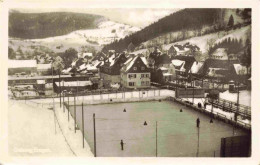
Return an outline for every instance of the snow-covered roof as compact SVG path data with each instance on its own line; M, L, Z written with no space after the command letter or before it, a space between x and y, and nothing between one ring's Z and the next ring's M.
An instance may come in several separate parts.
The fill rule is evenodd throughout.
M128 58L124 64L125 65L129 63L133 58L131 56L129 59Z
M190 73L198 73L198 72L203 65L203 62L197 62L195 61L192 66L190 71L192 72Z
M140 54L145 54L149 51L146 49L142 49L138 50L130 53L133 54L137 55Z
M36 60L8 60L8 68L30 68L35 67L35 68L37 67L37 63Z
M63 70L62 69L62 73L66 73L65 74L70 72L72 68L73 67L68 67L70 68L67 68Z
M82 63L84 64L80 65L78 69L81 70L87 69L87 64L86 63Z
M172 76L174 74L168 73L163 73L163 76Z
M77 59L73 61L71 65L71 66L75 66L78 60L79 59Z
M92 57L94 55L91 53L83 53L83 58L87 56L88 57Z
M148 62L146 58L145 57L141 57L142 60L146 66L148 66Z
M132 59L127 65L126 63L127 67L126 65L126 71L127 71L132 67L136 60L138 56L137 56L133 58Z
M159 69L163 71L168 70L166 67L160 67Z
M37 80L37 84L45 84L46 83L45 80Z
M140 58L147 67L148 63L148 62L145 57L136 56L135 57L131 57L123 64L126 66L121 69L125 69L126 72L131 68L137 59L139 57L141 57Z
M246 66L242 66L241 64L233 64L235 70L237 75L246 75L247 74L247 70Z
M172 64L175 66L180 66L186 62L181 60L175 59L173 61L172 59Z
M216 49L212 54L212 57L216 59L227 60L228 58L227 52L225 48L220 48Z
M110 66L113 66L115 62L116 56L114 53L111 57L110 56L108 60L110 64Z
M210 67L209 69L208 76L217 77L224 77L224 75L222 74L217 74L216 71L222 71L220 70L225 71L229 71L223 68L212 68Z
M52 65L51 63L47 64L37 64L37 69L42 70L44 70L51 69Z
M92 85L92 82L90 81L72 81L68 82L64 81L64 83L62 81L61 86L63 86L63 83L65 87L66 86L73 86L71 87L76 86L87 86ZM55 82L56 85L59 86L59 82Z
M120 84L118 83L113 83L115 84L111 83L110 86L113 88L119 89L120 88Z

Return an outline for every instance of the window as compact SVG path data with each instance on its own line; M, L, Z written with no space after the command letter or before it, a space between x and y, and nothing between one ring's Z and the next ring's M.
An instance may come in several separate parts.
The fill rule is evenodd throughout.
M149 74L146 74L146 77L149 78Z
M144 78L145 76L145 74L141 74L141 78Z
M130 78L136 78L136 74L130 74L129 73L128 78L132 79Z
M129 86L135 86L135 83L133 82L129 82Z
M148 81L146 81L146 85L149 86L150 84L150 82Z
M137 70L137 67L132 68L135 70Z
M145 86L146 82L145 81L141 81L141 86Z
M141 67L141 70L145 70L145 67Z

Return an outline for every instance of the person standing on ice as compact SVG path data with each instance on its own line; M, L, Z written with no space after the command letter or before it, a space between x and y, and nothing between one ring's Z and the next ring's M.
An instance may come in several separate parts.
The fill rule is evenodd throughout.
M198 117L196 121L197 122L197 126L199 129L200 125L200 119Z
M122 139L120 143L121 147L121 150L124 150L124 146L125 142L124 144Z

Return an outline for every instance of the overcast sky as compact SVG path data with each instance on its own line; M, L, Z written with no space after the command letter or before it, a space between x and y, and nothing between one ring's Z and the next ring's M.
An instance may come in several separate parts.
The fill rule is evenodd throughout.
M101 9L102 8L96 9L91 8L87 9L55 9L51 8L47 9L38 9L40 8L35 9L31 9L27 8L29 9L14 9L23 12L37 13L42 12L56 12L61 11L72 12L87 13L101 15L106 17L110 19L111 20L116 21L121 23L125 23L130 25L135 26L142 28L156 21L161 18L179 10L180 9L139 9L141 8L135 9L131 8L111 9L113 8Z

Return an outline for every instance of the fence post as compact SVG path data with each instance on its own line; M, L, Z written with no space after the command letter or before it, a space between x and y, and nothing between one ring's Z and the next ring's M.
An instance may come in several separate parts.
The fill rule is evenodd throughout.
M93 115L93 121L94 135L94 157L96 157L96 134L95 121L95 112Z
M196 155L198 158L199 154L199 141L200 131L200 127L198 127L198 138L197 149L197 153Z
M156 158L158 155L158 147L157 144L158 146L157 137L157 120L156 122Z
M68 113L68 122L69 120L69 94L68 97L68 109L67 107Z
M76 132L76 99L74 94L74 124L75 134Z
M63 91L63 112L65 112L64 101L65 93Z
M82 129L83 143L83 149L84 147L84 115L83 102L82 103Z

